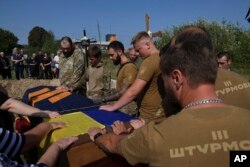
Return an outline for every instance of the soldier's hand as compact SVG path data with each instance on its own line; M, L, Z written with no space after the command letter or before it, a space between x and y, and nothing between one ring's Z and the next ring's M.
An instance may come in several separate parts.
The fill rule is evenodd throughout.
M116 109L115 110L114 105L110 104L101 106L100 107L99 109L101 110L110 111L115 111Z
M72 92L73 90L74 89L64 86L60 86L55 89L57 89L61 90L65 92L67 91Z
M130 120L130 125L135 129L137 129L145 125L146 124L144 119L132 119L134 120Z
M128 128L125 126L124 122L118 120L114 122L113 123L111 126L113 130L113 132L117 135L119 135L123 133L129 133L130 132L132 127Z

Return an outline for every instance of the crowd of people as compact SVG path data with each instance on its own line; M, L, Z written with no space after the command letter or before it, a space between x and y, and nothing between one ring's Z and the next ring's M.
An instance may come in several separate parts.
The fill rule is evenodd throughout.
M155 45L149 34L143 31L136 34L131 41L133 48L129 49L129 53L125 53L123 44L119 41L114 41L109 44L107 53L114 65L118 66L116 91L109 92L110 69L107 69L101 58L101 50L96 46L91 46L86 53L74 46L70 37L63 37L60 42L61 52L58 65L60 70L59 77L61 86L57 89L74 92L92 99L97 103L101 104L100 109L109 112L113 112L119 110L133 101L137 103L138 114L136 118L131 120L128 125L120 121L115 121L112 126L113 131L108 131L95 127L90 128L88 132L90 139L106 152L121 155L130 165L143 164L151 166L229 166L229 151L234 150L249 150L250 136L250 105L248 100L250 96L250 84L247 79L230 70L231 58L229 53L223 52L213 55L213 46L209 35L206 30L198 27L190 26L177 33L160 51ZM0 163L5 164L17 160L15 156L39 142L49 131L64 127L63 123L52 123L41 123L33 129L21 135L14 132L12 126L9 130L1 124L1 136L6 136L6 133L13 133L14 138L9 139L21 143L14 145L1 140L0 145L6 145L1 149ZM0 109L15 113L26 115L28 110L33 111L31 116L56 117L60 115L56 112L41 111L10 98L1 92ZM59 152L65 149L77 140L77 137L70 137L58 141L51 145L42 157L37 162L36 166L55 166ZM14 58L17 64L21 62L22 58L17 53ZM142 60L139 64L135 64L136 57ZM37 136L29 141L28 135ZM44 67L49 61L42 61ZM85 53L89 59L85 60ZM90 61L89 67L85 64ZM32 143L27 147L28 142Z
M56 54L52 53L50 54L46 52L38 51L38 53L34 53L30 56L27 55L23 49L15 48L14 48L12 53L9 57L7 54L6 56L4 52L0 52L0 72L3 80L4 79L16 79L18 80L26 78L39 79L49 79L58 78L59 76L59 57L61 53L61 50L58 50ZM12 75L12 70L14 70L15 76L14 78Z

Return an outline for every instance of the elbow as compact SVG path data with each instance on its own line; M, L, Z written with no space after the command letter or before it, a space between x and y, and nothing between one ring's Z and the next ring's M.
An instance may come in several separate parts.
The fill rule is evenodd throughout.
M9 112L13 111L13 107L14 99L9 98L1 107L2 110L7 110Z

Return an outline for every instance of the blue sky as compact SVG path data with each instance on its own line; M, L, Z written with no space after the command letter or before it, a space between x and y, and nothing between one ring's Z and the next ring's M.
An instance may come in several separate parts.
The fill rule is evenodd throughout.
M133 35L140 31L145 30L145 21L144 17L147 12L150 17L150 30L154 32L159 30L170 29L174 26L195 21L200 18L210 21L216 21L220 22L224 19L233 23L239 23L244 29L248 29L250 25L245 19L245 16L250 6L249 0L122 0L38 0L0 0L0 27L6 30L13 32L19 39L19 44L27 44L27 38L30 31L34 26L38 26L42 27L48 31L53 31L57 40L61 38L61 37L66 35L78 39L82 37L84 27L87 32L87 37L99 40L97 24L99 22L101 35L101 39L105 41L105 35L110 33L113 34L117 34L119 40L124 43L126 48L130 46L130 41Z

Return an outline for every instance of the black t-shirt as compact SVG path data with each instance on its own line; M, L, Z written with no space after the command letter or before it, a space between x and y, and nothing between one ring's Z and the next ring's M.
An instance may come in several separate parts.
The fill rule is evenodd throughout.
M0 106L6 101L10 98L7 96L7 95L0 91Z
M13 114L5 110L0 110L0 127L5 128L5 129L13 131L14 130L13 123ZM0 92L0 106L2 106L2 104L6 102L9 98L8 96L1 91Z

